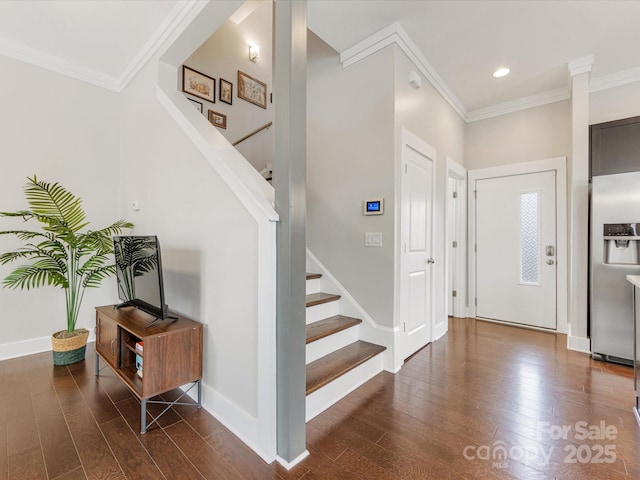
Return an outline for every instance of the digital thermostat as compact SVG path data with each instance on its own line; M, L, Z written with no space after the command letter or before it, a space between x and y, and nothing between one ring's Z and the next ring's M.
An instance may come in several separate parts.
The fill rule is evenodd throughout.
M364 215L379 215L383 214L384 208L384 198L369 200L365 200L364 205Z

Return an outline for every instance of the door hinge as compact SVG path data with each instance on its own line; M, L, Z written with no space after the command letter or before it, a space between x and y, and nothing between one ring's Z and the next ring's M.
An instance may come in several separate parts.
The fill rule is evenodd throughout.
M453 241L452 243L452 247L455 248L457 248L458 244L458 242L457 241Z
M407 246L406 241L403 246L404 253L408 252L407 251Z
M403 322L403 332L406 332L406 322Z
M452 295L452 297L457 297L457 291L453 290Z
M477 306L477 296L474 300L474 305Z
M478 199L477 198L477 190L475 190L473 191L474 195L474 198Z
M458 197L458 194L455 190L453 193L453 197L454 199Z
M474 252L478 253L477 252L477 244L474 244Z
M405 174L408 173L408 165L406 162L404 168Z

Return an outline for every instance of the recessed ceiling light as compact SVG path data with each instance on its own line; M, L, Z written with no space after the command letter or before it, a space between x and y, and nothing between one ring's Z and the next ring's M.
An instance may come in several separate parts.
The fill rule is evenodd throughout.
M500 68L493 73L493 77L497 78L505 76L510 73L510 69L508 68L503 68Z

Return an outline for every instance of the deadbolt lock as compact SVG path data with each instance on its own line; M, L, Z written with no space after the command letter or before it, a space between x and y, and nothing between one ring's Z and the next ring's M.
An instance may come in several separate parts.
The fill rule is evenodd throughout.
M555 254L555 247L552 245L547 245L546 248L546 256L554 256Z

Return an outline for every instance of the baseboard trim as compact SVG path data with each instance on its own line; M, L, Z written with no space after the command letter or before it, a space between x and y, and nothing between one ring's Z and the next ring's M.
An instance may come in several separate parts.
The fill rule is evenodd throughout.
M435 326L433 334L433 340L434 342L438 340L444 336L448 331L448 317L445 321L440 323Z
M579 337L568 335L567 340L567 349L584 353L591 354L591 350L590 339L583 337Z
M258 421L211 387L203 383L203 408L227 428L258 455L268 464L272 463L275 459L274 457L266 454L263 448L259 447ZM197 402L197 391L193 389L186 394ZM180 387L185 391L188 386Z
M44 352L52 350L51 339L51 335L47 336L30 339L4 344L0 344L0 361ZM95 342L95 333L90 329L90 334L88 338L87 343Z
M303 451L300 455L290 462L288 462L279 456L276 457L276 461L285 468L285 469L290 470L302 461L309 456L309 454L308 450Z

